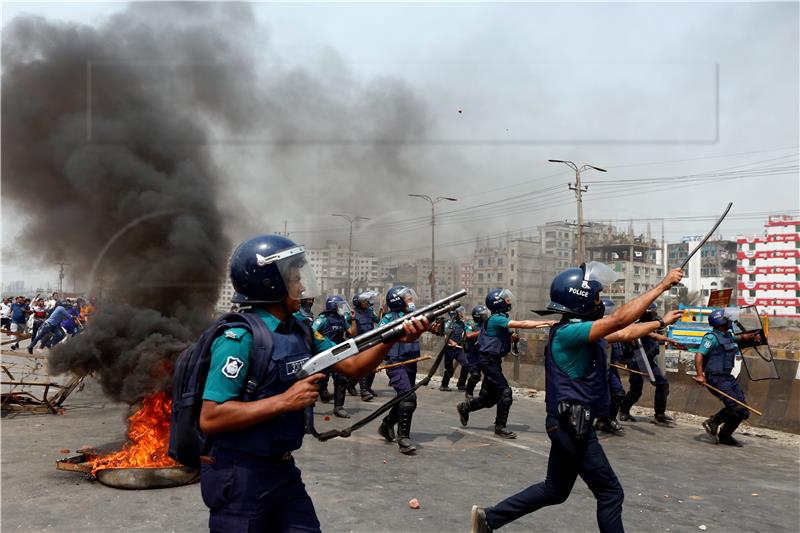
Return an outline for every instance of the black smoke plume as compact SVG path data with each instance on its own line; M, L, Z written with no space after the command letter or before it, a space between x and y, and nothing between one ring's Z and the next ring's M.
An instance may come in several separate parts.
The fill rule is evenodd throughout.
M171 359L210 321L231 245L226 237L217 201L220 187L208 140L208 124L230 130L248 127L250 99L239 91L253 71L228 35L240 35L254 24L248 7L235 4L135 4L98 27L49 22L39 17L19 17L9 23L3 34L2 165L4 199L27 218L15 246L39 262L65 261L76 271L94 274L89 291L104 297L97 315L85 332L54 350L50 363L51 372L95 372L108 396L132 403L168 384Z

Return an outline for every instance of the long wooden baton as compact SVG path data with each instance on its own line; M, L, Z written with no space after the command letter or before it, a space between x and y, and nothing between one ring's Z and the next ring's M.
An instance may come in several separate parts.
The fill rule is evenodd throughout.
M431 356L422 356L417 358L399 362L382 365L377 367L373 372L378 372L385 369L392 368L418 362L421 361L431 359Z
M641 375L649 378L648 374L640 371L629 368L625 366L618 365L610 362L610 366L627 371L633 373Z
M688 255L679 268L684 269L691 259L703 246L706 243L722 222L730 210L732 206L732 202L729 202L728 206L723 213L719 218L716 223L700 242Z
M745 403L738 400L729 395L715 387L712 386L705 381L701 383L701 384L723 396L738 404L752 412L760 416L764 416L761 412L751 407Z

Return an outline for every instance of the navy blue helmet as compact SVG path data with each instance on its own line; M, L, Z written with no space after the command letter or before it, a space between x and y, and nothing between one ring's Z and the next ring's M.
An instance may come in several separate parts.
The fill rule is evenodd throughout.
M327 313L335 313L341 316L345 316L350 310L348 305L343 297L339 295L334 295L327 298L325 302L325 306L324 311Z
M306 260L304 247L283 236L275 235L261 235L247 240L240 244L233 253L230 264L230 276L235 292L231 302L246 304L269 303L279 303L289 296L297 300L318 296L316 280L310 265Z
M465 311L465 309L462 305L449 313L450 318L455 320L459 319L463 319Z
M598 318L603 316L602 303L599 298L600 293L606 285L613 283L616 279L616 274L604 264L596 262L591 262L578 268L571 268L561 272L556 276L551 284L550 293L551 302L547 306L547 310L585 317Z
M486 307L493 313L507 312L511 309L513 301L513 295L510 290L498 288L499 289L493 289L488 292L485 301Z
M413 311L415 301L417 296L414 290L404 285L399 285L389 289L386 295L386 304L391 311Z
M472 317L475 323L480 325L481 324L488 319L491 313L488 308L484 305L478 305L473 308L472 313Z
M729 317L726 314L724 309L714 309L710 314L708 320L710 326L716 328L728 325L729 326L731 322Z

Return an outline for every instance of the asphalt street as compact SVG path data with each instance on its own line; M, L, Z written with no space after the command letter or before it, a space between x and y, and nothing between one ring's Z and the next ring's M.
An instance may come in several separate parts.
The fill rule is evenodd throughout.
M434 383L421 391L411 437L420 444L417 456L401 456L395 444L386 443L377 434L377 421L346 438L320 443L309 437L295 455L325 532L468 532L471 504L490 505L540 480L545 476L549 443L544 430L543 392L531 398L524 389L515 396L508 427L520 434L513 442L493 437L494 411L473 412L469 427L461 428L454 408L462 393L437 391ZM697 419L681 419L675 428L659 427L645 420L627 425L625 437L602 437L604 448L625 490L624 521L627 531L698 531L701 525L710 532L800 531L800 456L796 437L778 438L752 430L741 438L744 448L731 448L709 443ZM197 485L145 491L123 491L88 481L83 474L55 470L62 449L74 450L89 445L111 450L119 447L125 438L127 406L107 401L96 384L89 381L84 390L70 395L63 415L16 415L2 420L2 531L110 532L115 531L201 531L207 528L207 513ZM594 498L579 479L566 504L541 510L505 527L502 531L596 531ZM333 406L318 405L316 421L318 431L344 424L342 420L327 417ZM363 416L379 404L348 396L346 406L356 418ZM381 402L391 397L384 374L375 381ZM407 503L415 497L421 506L415 511Z

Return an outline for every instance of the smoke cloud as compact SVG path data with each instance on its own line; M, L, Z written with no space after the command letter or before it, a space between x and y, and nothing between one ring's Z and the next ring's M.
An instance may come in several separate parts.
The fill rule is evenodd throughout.
M168 388L173 359L211 320L233 240L265 231L264 222L281 211L299 217L337 211L353 212L366 205L367 214L402 209L393 199L431 178L419 170L424 165L401 145L424 137L429 124L424 104L407 86L390 78L364 82L354 80L332 51L313 73L274 61L259 70L252 46L265 35L247 4L136 3L97 26L51 22L40 17L22 16L10 21L3 34L3 199L25 223L14 244L17 254L28 256L38 264L61 261L87 276L89 297L102 291L103 305L85 332L54 349L50 363L51 372L94 372L109 397L132 403L153 392ZM259 60L275 52L258 48Z

